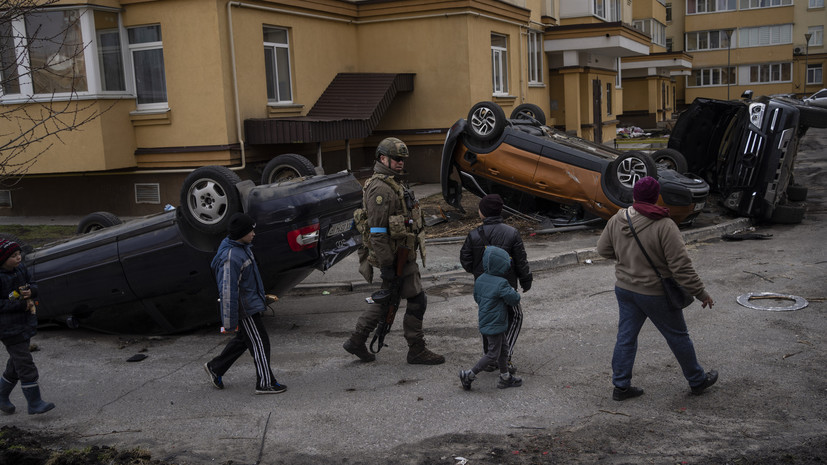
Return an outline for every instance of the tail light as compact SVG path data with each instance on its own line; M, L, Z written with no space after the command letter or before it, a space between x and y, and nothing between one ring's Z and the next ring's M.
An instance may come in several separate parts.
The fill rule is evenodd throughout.
M320 226L319 222L314 224L290 231L287 234L288 243L291 249L296 252L314 248L318 243Z

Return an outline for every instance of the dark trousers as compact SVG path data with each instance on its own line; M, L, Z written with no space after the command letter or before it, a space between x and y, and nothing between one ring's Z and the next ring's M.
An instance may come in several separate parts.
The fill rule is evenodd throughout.
M508 343L506 339L506 332L494 335L489 335L485 336L488 342L488 348L486 353L477 363L472 369L474 374L478 374L488 366L496 363L501 374L508 372L507 358L508 356Z
M4 344L10 356L5 369L3 376L7 381L13 384L19 380L24 383L32 383L37 381L39 377L38 371L34 363L30 350L30 338L23 341L10 344Z
M508 330L504 333L505 337L505 341L508 346L507 353L507 360L511 361L514 347L521 331L523 316L521 305L519 303L513 306L507 306L508 314ZM483 349L483 353L487 353L489 342L487 336L482 334Z
M223 376L233 364L245 351L249 351L254 360L256 372L257 387L263 388L274 384L276 380L270 367L270 344L269 337L262 321L261 314L257 313L250 317L241 319L238 332L227 344L221 353L209 362L209 366L216 375Z

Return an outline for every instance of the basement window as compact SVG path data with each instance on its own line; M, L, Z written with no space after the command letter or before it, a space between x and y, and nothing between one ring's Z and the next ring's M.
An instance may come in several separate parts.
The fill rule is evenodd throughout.
M160 188L158 183L135 183L135 202L137 203L160 204Z
M0 208L12 208L12 199L10 190L0 190Z

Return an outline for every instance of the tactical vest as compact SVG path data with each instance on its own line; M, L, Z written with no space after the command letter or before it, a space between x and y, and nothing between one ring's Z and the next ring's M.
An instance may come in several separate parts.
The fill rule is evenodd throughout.
M403 213L389 216L388 221L388 234L392 250L396 250L403 246L408 247L414 253L410 254L409 261L415 261L415 253L418 248L424 267L425 263L425 245L424 218L418 202L410 191L406 199L405 190L392 176L381 174L374 174L365 184L363 190L363 201L362 208L355 210L354 215L355 225L362 237L363 246L359 254L361 269L364 265L365 260L373 266L379 267L378 261L369 246L370 230L367 222L366 197L369 185L375 180L383 181L387 185L396 193L402 206Z

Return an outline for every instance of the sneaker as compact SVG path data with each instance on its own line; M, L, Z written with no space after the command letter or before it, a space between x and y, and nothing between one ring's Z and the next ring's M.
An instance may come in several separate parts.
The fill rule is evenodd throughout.
M644 390L640 388L630 386L629 388L623 389L614 386L612 397L614 401L622 401L627 399L636 397L640 396L644 394Z
M358 344L360 343L355 342L351 339L348 339L343 345L343 347L347 352L357 356L362 362L371 362L376 360L376 356L368 351L365 343Z
M274 381L272 385L264 387L256 387L255 392L256 395L269 394L277 394L285 392L287 390L287 386Z
M473 372L470 370L460 370L459 376L463 389L467 391L471 390L471 383L475 380L471 376Z
M514 364L513 364L510 359L507 363L508 367L508 370L509 374L514 375L517 371L517 370Z
M522 379L518 377L514 376L509 376L509 378L505 379L500 375L497 382L497 388L502 389L513 387L520 387L522 384Z
M209 362L204 364L204 368L210 377L213 386L218 389L224 389L223 381L221 376L217 375L209 366Z
M703 383L699 386L691 387L691 392L695 395L699 395L703 393L705 389L715 384L717 380L718 376L718 372L715 370L711 370L706 373L706 377Z

